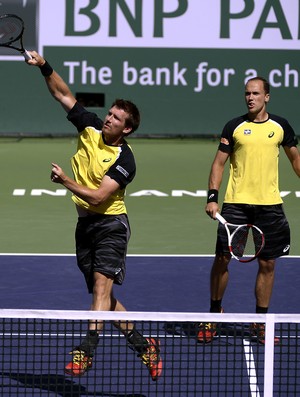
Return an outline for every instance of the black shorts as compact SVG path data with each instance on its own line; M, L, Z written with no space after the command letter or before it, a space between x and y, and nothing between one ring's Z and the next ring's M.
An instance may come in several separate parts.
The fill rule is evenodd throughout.
M290 246L290 230L288 222L283 209L282 204L272 205L260 205L232 204L224 203L223 205L221 213L228 223L238 224L249 223L254 224L262 230L265 236L265 245L259 256L263 259L274 259L281 256L289 254ZM229 253L227 236L226 231L223 225L219 223L217 235L216 254Z
M76 242L76 249L77 263L79 268L84 275L89 293L93 292L93 276L94 272L98 272L113 278L115 284L122 285L125 275L125 265L128 243L130 236L130 227L126 213L119 215L95 215L84 217L79 217L77 223L75 236Z

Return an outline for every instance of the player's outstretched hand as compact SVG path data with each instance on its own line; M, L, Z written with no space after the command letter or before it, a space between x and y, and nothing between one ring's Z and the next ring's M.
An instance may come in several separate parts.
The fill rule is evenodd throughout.
M32 58L27 60L26 61L27 64L40 67L41 66L46 62L44 58L35 51L28 51Z

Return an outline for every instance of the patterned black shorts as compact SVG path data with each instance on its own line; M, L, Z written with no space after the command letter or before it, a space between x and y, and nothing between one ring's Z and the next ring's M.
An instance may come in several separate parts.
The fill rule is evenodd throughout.
M265 259L274 259L281 256L289 254L290 246L290 230L288 222L284 212L282 204L272 205L260 205L232 204L224 203L222 209L221 213L228 223L229 222L235 224L251 223L259 227L263 232L265 236L265 246L258 257ZM216 253L229 253L228 247L227 236L224 226L219 223L217 235Z
M77 263L79 268L84 275L89 292L92 293L93 287L93 276L94 272L99 272L113 278L115 284L122 285L125 275L125 263L128 243L130 236L130 228L127 215L123 214L119 215L95 215L84 217L79 217L77 223L75 236L76 242L76 249Z

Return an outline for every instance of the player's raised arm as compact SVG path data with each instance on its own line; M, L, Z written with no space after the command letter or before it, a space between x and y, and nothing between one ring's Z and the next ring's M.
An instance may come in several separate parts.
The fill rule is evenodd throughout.
M70 90L68 86L60 76L53 69L46 60L35 51L30 51L31 59L27 60L28 65L38 66L40 69L42 74L45 78L46 83L50 93L62 106L68 113L73 107L76 102L76 99Z

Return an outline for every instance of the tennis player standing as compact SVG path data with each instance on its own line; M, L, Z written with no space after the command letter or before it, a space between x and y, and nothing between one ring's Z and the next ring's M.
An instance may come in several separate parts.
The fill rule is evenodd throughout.
M125 307L113 295L113 283L122 285L125 274L125 261L130 231L126 208L124 202L125 188L134 178L136 171L134 156L125 139L138 128L140 121L139 110L132 102L118 98L112 105L103 122L95 113L88 111L78 103L65 82L37 52L31 50L32 59L26 63L39 67L51 94L62 106L67 113L68 120L72 122L79 132L77 152L71 160L74 179L67 176L58 164L52 163L51 180L55 183L60 183L70 191L78 213L78 220L75 232L77 264L84 276L88 291L92 296L91 311L126 311ZM153 338L144 338L131 323L121 322L118 326L125 336L129 346L136 352L148 369L153 380L157 380L162 371L162 361L160 355L159 341ZM90 321L87 335L71 353L72 361L66 365L65 372L74 376L82 376L92 365L92 361L102 327L102 323Z
M245 99L248 113L230 121L224 126L219 146L210 171L207 203L205 210L208 215L215 219L218 208L218 193L221 185L225 164L230 159L230 173L226 192L221 212L227 222L236 224L251 223L259 227L265 233L265 245L258 258L258 269L255 288L256 308L256 313L267 313L273 288L275 264L275 259L283 255L288 255L290 247L290 228L283 209L278 183L278 170L279 150L282 146L296 174L300 177L300 156L297 146L298 142L293 129L286 119L267 112L266 107L270 99L270 85L264 78L257 77L249 79L245 87ZM210 281L211 297L210 312L223 312L222 301L228 282L228 267L231 256L228 249L227 236L224 226L219 223L217 235L216 252L211 271ZM211 342L218 331L216 323L201 323L198 335L198 341L206 343ZM265 344L265 324L251 324L251 334L260 344ZM280 341L275 337L275 344Z

